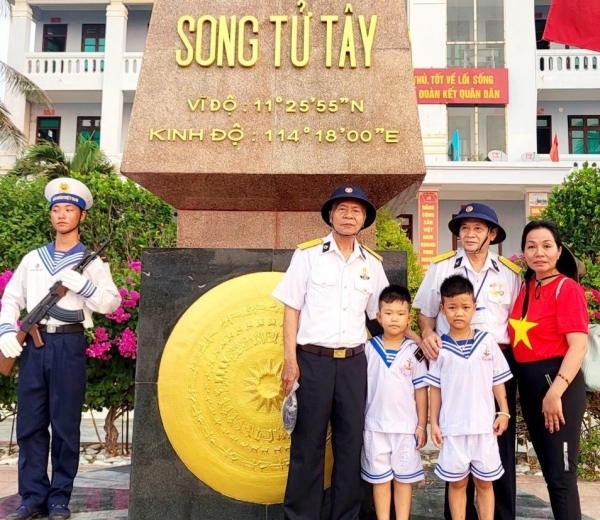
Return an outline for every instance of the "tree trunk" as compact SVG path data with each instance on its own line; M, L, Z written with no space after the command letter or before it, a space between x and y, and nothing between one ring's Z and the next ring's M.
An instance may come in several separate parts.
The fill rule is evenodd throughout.
M115 425L115 421L119 418L119 406L112 406L107 414L104 425L104 430L106 434L105 442L106 454L107 457L114 457L118 455L118 448L117 450L118 442L119 432Z

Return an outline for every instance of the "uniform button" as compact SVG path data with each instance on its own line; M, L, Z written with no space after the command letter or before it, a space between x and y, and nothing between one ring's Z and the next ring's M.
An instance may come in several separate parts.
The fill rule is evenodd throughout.
M343 311L346 311L348 309L345 307L344 306Z
M322 285L325 286L326 284L326 282L323 282Z
M347 288L347 285L344 285L344 288Z

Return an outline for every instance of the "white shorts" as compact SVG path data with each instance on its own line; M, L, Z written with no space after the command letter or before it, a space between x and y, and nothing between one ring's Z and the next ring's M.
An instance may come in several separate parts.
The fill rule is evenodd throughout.
M384 433L365 430L361 462L361 475L364 480L374 484L387 482L393 479L402 483L413 483L424 479L424 475L420 453L416 448L416 437L412 434Z
M444 437L435 472L438 477L449 482L461 480L471 472L475 478L485 481L494 481L501 477L504 472L500 459L497 438L493 433L483 434Z

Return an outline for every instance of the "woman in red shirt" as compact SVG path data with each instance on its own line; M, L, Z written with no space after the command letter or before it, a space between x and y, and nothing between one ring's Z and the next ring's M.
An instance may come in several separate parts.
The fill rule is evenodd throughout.
M580 369L587 347L588 316L585 292L578 283L578 262L568 249L563 245L555 224L545 220L531 221L523 231L521 246L528 266L523 287L515 303L509 322L509 333L516 362L516 371L522 412L548 488L553 515L556 520L581 520L581 513L577 483L577 465L581 426L586 404L584 381Z

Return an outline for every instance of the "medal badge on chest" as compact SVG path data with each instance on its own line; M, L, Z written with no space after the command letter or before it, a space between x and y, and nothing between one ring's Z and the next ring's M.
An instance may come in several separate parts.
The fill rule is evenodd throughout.
M489 296L490 300L501 304L503 299L504 294L504 290L503 283L499 282L495 282L490 284Z
M363 267L362 272L360 276L361 279L365 280L369 280L370 278L368 274L367 268L365 267Z

